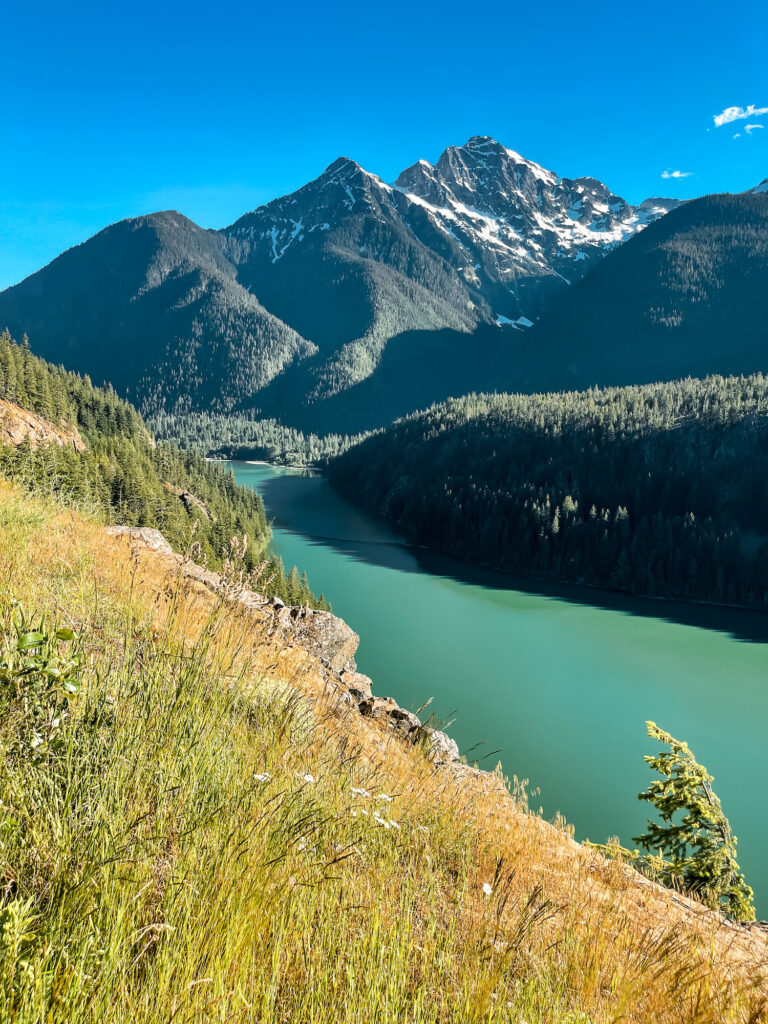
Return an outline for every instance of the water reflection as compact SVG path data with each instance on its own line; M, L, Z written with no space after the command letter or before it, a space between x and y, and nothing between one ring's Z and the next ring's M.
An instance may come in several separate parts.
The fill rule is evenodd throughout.
M543 596L558 600L722 632L742 642L768 643L768 615L760 611L675 601L666 601L575 585L525 580L494 570L471 564L430 549L411 545L387 524L356 508L333 489L325 477L313 470L282 470L275 475L249 463L234 463L239 481L246 482L250 476L264 499L268 514L280 528L301 534L312 543L328 546L349 558L403 572L424 573L479 587Z

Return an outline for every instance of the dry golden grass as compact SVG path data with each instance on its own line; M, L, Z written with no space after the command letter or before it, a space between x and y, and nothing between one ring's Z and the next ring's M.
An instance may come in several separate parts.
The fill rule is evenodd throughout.
M347 707L326 670L300 647L269 639L267 615L228 603L198 584L181 583L177 560L136 546L73 513L31 500L0 482L0 595L83 634L88 663L83 694L74 706L81 744L65 765L23 769L5 762L1 798L25 826L1 846L0 873L14 918L3 934L0 1015L2 1021L138 1021L445 1022L631 1022L661 1024L768 1021L768 949L764 932L732 925L691 900L668 893L621 865L575 843L566 832L529 813L501 779L463 768L435 771L421 753ZM114 711L98 728L84 729L108 696Z

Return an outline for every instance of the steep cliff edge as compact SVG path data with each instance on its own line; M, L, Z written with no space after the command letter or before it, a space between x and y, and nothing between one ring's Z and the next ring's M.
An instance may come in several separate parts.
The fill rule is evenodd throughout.
M288 606L278 598L265 598L240 581L234 584L222 573L213 572L174 553L160 531L154 529L113 526L107 528L108 535L126 538L135 553L139 549L154 553L159 562L188 582L197 584L206 590L248 611L257 627L264 630L265 640L301 648L324 669L328 685L342 694L345 703L358 709L361 715L380 723L411 744L422 745L429 759L435 764L450 764L460 760L457 743L443 732L423 724L415 714L401 707L390 697L373 696L371 678L357 671L355 658L360 638L345 621L328 612L304 607ZM491 779L490 773L482 773Z
M456 742L444 732L423 724L417 715L399 705L393 698L373 694L374 681L358 672L354 657L359 645L359 637L344 620L326 611L287 606L277 598L267 599L239 581L232 583L225 574L212 572L174 553L159 531L121 526L107 528L107 533L127 540L134 558L146 557L154 560L158 568L174 573L199 592L203 590L246 612L266 644L284 645L305 653L323 683L324 700L331 696L342 708L355 709L371 728L391 735L406 746L419 746L429 761L456 785L503 800L506 812L521 813L520 805L513 800L499 771L491 772L473 766L461 758ZM650 890L662 904L680 909L689 920L709 915L719 928L747 935L754 929L758 947L768 956L768 946L761 935L768 934L768 922L759 922L753 926L738 925L703 907L693 899L673 892L651 881L628 866L619 865L630 885L639 890ZM550 824L526 812L549 839L560 856L593 856L590 850L570 838L571 830Z

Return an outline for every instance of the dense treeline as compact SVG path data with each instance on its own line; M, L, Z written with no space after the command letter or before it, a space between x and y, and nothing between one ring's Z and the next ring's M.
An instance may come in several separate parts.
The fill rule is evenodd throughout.
M330 463L330 478L352 497L380 511L417 541L521 575L586 583L651 595L763 606L768 605L768 376L716 377L645 386L543 395L472 395L439 405L400 421Z
M0 445L0 474L37 491L45 490L114 522L159 528L175 549L181 550L193 541L211 566L218 566L233 537L247 537L246 567L252 569L264 559L271 534L260 495L239 485L219 464L208 462L195 452L181 450L169 444L155 445L139 413L111 389L94 387L89 379L50 364L33 355L25 342L17 346L7 331L0 333L0 398L8 399L60 426L77 427L87 445L85 453L66 445ZM263 572L262 587L269 596L274 594L291 603L325 607L324 598L315 599L305 578L294 568L287 574L279 560L271 560Z
M261 418L247 412L224 415L211 412L191 413L173 413L163 412L147 418L157 436L184 448L194 450L203 454L238 459L258 459L281 465L300 466L317 465L340 454L363 439L367 434L348 435L335 433L321 436L286 426L271 418Z

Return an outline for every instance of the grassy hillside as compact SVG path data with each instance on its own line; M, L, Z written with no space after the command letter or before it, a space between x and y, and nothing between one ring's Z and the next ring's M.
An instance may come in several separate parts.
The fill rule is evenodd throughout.
M45 362L33 355L25 345L16 345L7 332L0 333L0 399L7 399L56 423L78 428L86 443L86 451L78 452L66 445L0 445L0 476L23 483L30 491L51 493L62 501L99 513L110 522L159 528L176 550L183 551L191 542L211 566L219 566L234 536L247 538L246 566L251 570L264 559L271 534L261 498L250 489L239 487L225 470L194 453L165 444L156 446L139 413L112 390L94 387L88 379ZM295 572L286 575L281 563L271 562L262 574L265 593L279 595L291 603L324 606L324 599L314 599L307 582Z
M276 644L245 610L237 612L205 590L181 591L151 553L138 551L78 514L0 483L0 997L0 1019L17 1024L154 1024L158 1021L426 1024L558 1024L758 1022L766 1014L765 939L646 882L617 862L608 862L529 813L492 778L433 769L417 748L402 746L372 723L325 697L324 669L299 649Z
M472 395L406 418L330 462L330 478L351 497L381 512L416 541L526 576L590 583L635 593L767 606L768 588L768 377L760 376L680 381L662 385L543 395Z

